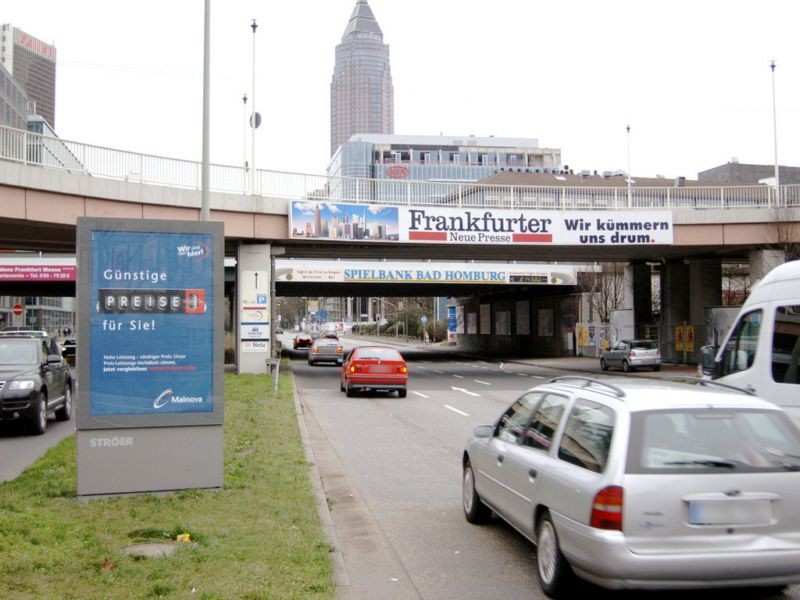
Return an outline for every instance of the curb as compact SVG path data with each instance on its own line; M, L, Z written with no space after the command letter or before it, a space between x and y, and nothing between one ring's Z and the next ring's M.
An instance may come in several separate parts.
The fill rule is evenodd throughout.
M308 466L309 478L316 502L317 513L320 519L324 536L331 547L332 578L335 589L335 598L342 600L349 600L353 598L352 589L348 571L341 553L330 513L322 479L317 464L306 426L303 407L297 395L293 371L289 369L292 380L292 390L298 426L306 460Z

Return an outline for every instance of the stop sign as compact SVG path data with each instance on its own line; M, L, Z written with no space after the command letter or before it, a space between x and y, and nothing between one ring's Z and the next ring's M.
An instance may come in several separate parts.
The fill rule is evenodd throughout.
M13 307L13 314L17 316L19 316L23 314L23 306L20 304L15 304Z

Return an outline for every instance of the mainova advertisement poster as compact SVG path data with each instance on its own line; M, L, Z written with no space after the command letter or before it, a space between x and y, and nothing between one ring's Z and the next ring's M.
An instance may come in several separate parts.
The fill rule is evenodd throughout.
M201 233L177 233L99 230L92 232L90 303L91 371L89 404L92 417L119 415L154 415L170 413L213 412L213 268L213 236Z

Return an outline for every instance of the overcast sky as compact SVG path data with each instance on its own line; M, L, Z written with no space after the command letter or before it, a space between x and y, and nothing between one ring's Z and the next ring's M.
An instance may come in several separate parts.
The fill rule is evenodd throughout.
M633 176L695 177L698 172L737 158L741 162L774 165L771 59L775 59L779 163L800 167L800 45L797 41L800 5L796 0L631 0L557 0L369 0L389 47L395 96L395 134L538 138L540 146L561 149L563 162L574 169L626 170L628 142ZM203 1L5 0L0 19L58 48L56 129L61 138L121 149L194 160L201 159L202 113ZM264 122L256 135L256 167L316 174L323 173L329 160L330 86L336 49L356 0L212 0L211 123L211 162L240 165L245 157L243 94L253 94L253 18L257 19L255 95Z

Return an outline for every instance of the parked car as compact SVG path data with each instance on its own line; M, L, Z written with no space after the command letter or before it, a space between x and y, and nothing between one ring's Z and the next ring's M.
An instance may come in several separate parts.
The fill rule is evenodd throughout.
M661 361L660 350L656 341L652 340L619 340L601 354L600 361L600 368L605 371L612 367L618 367L627 373L640 367L649 367L658 372L661 368Z
M542 589L550 598L569 597L575 575L607 588L679 589L736 586L783 586L800 581L800 431L782 409L743 390L690 378L692 385L660 380L602 379L571 376L559 377L521 394L493 425L476 427L462 457L464 515L470 523L482 523L494 511L537 546L537 576Z
M314 341L308 353L308 365L315 365L321 362L332 362L338 365L342 365L343 361L343 346L337 339L333 339L322 337Z
M38 332L32 332L27 336L15 331L12 335L0 334L0 420L15 420L26 421L32 433L41 435L46 431L48 415L55 414L56 419L64 421L71 419L72 407L72 383L68 366L58 351L58 347L47 339L40 336Z
M326 331L321 334L321 337L325 338L338 340L339 339L337 333L333 331Z
M380 346L361 346L353 349L346 357L342 366L340 378L340 391L345 391L347 396L352 396L359 391L397 391L398 397L403 398L407 396L408 369L406 361L398 351L392 348Z
M293 348L296 350L304 348L310 348L312 344L314 339L311 333L307 332L300 332L295 335L293 342Z

